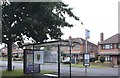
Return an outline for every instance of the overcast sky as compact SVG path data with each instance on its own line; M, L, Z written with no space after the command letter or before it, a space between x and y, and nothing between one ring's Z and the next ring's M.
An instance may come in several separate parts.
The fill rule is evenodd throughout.
M69 22L74 24L75 26L71 28L66 28L62 29L62 30L64 34L62 37L62 39L68 39L71 34L72 38L76 38L78 37L85 38L85 29L91 30L90 31L90 37L89 41L90 41L96 44L97 44L99 40L100 42L100 33L103 32L104 34L104 39L106 39L116 34L117 32L118 34L118 3L120 0L73 0L75 1L71 0L61 0L64 2L70 5L68 6L74 8L73 11L74 14L80 18L80 20L85 24L83 25L82 26L80 21L76 21L73 19L67 18L66 20ZM1 49L1 45L0 47Z
M74 38L79 37L85 38L85 29L91 30L90 31L90 37L89 41L93 42L93 43L97 44L98 41L100 41L100 33L103 32L104 34L104 39L106 39L118 33L118 3L120 0L73 0L75 1L71 0L64 0L65 3L69 4L69 8L70 7L74 8L73 11L76 16L80 17L80 19L84 24L85 25L81 25L80 21L76 21L72 19L69 19L68 17L67 21L69 21L69 22L74 24L75 26L72 28L65 28L61 30L65 33L64 34L62 37L63 39L67 39L70 35Z

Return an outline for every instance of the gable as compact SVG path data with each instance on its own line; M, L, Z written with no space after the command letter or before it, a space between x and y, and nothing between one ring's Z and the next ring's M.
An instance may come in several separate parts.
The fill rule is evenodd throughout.
M115 43L119 43L120 41L120 33L116 34L109 38L99 43L100 44L104 44Z

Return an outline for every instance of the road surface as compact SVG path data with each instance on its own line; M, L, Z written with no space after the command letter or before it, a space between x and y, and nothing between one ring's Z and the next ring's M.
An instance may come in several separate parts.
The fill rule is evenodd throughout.
M88 68L87 76L118 76L118 68ZM45 63L45 64L40 66L41 68L41 70L50 70L58 72L56 71L58 71L57 68L58 70L57 66L59 66L55 63ZM73 76L85 76L85 68L72 67L72 73L71 71L72 75ZM69 68L70 70L69 66L63 65L61 63L61 72L60 70L61 74L62 75L69 76ZM21 62L14 62L12 63L16 70L17 69L23 69L23 63ZM2 66L0 66L0 68L3 68L0 70L4 70L8 67L6 67L7 65L7 61L0 61L0 64L2 64Z

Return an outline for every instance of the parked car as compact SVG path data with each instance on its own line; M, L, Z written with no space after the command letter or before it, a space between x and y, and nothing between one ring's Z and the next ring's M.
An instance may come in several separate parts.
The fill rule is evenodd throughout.
M14 56L13 57L13 61L22 61L24 59L22 57Z
M65 64L70 64L70 57L66 57L63 61L62 59L62 63Z
M19 58L14 57L13 60L14 61L23 61L21 60L23 59Z

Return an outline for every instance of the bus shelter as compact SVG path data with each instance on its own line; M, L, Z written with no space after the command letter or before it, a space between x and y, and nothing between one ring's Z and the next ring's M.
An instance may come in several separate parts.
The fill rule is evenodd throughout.
M60 47L69 47L70 53L70 57L69 55L70 59L70 78L71 78L71 47L73 47L77 45L81 45L80 44L79 42L74 42L70 40L58 40L54 41L50 41L41 43L35 43L23 45L24 49L24 57L25 55L24 60L24 73L26 70L25 71L26 67L26 58L25 58L27 54L26 53L25 51L28 50L28 55L30 52L38 51L40 51L38 50L43 51L40 49L48 46L57 47L57 53L58 59L57 57L58 61L57 59L58 63L57 61L58 65L58 78L62 77L61 76L60 71L60 63L61 63L60 59L61 55L60 57L60 51L61 53ZM30 72L34 74L35 73L40 72L40 70L37 70L35 71L35 67L38 67L36 69L40 69L40 65L39 67L40 64L39 63L35 65L34 62L35 62L34 59L34 57L32 62L33 66L33 71ZM32 51L29 52L30 49ZM42 58L44 58L43 56ZM43 62L42 64L44 64ZM43 60L44 62L44 59Z

